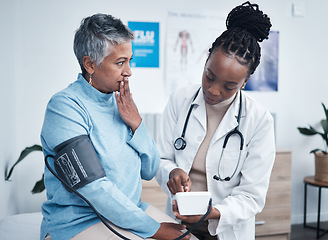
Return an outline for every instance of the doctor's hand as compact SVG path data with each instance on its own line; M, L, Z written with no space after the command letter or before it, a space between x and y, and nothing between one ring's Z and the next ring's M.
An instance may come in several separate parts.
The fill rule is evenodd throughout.
M174 195L178 192L190 192L192 183L187 173L181 169L180 168L176 168L172 170L169 175L169 180L167 183L167 185L171 193Z
M181 231L186 229L186 226L180 224L167 222L163 222L158 230L152 237L153 239L164 240L171 240L180 237L184 232ZM182 239L182 240L186 240L190 239L191 235L190 233L183 238Z
M203 216L204 215L180 215L177 204L177 200L173 200L172 204L173 208L173 212L177 219L181 220L185 222L191 223L195 223L200 220ZM220 219L220 211L217 209L213 207L212 206L211 211L207 217L203 220L214 219Z
M126 76L123 81L120 82L120 94L117 93L119 92L115 92L115 96L118 108L118 110L122 119L131 129L134 134L135 131L139 126L142 120L137 108L134 102L132 97L132 93L130 93L129 84L128 78Z

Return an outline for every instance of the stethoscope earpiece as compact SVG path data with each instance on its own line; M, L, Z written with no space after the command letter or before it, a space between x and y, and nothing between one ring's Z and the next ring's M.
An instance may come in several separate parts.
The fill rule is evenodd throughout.
M216 175L214 175L213 178L214 179L218 181L221 179Z
M214 175L213 178L214 179L218 181L230 181L231 179L231 177L227 177L223 179L222 179L216 175Z

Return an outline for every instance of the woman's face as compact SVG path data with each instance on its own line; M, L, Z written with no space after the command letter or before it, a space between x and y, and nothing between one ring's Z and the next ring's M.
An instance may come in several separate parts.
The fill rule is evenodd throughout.
M216 49L212 54L205 64L202 80L202 84L203 92L206 103L213 105L221 102L226 100L230 98L241 88L245 85L248 79L248 66L241 65L235 57L232 57L223 52L221 49Z
M118 45L114 45L110 54L104 58L99 68L94 62L93 65L93 72L91 76L92 78L92 86L99 90L100 92L107 93L111 93L119 90L119 85L121 81L125 78L130 77L132 74L130 67L130 62L132 58L132 48L131 41L127 41Z

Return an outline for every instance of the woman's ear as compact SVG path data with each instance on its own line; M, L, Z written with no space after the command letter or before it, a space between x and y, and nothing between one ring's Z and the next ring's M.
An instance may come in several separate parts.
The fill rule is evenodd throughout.
M244 89L248 80L249 80L250 76L249 76L244 82L241 88L242 89Z
M93 62L89 56L84 56L83 59L83 65L86 71L91 75L93 74L94 70L94 66Z

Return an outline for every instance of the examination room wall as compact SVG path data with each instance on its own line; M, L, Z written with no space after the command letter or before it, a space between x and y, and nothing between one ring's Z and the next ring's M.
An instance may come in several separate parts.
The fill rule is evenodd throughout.
M133 75L130 79L132 92L141 113L162 113L168 98L163 83L165 75L165 43L167 14L168 10L181 8L217 10L226 16L231 9L244 1L204 0L171 0L161 1L141 0L137 1L127 0L123 2L108 0L87 1L83 0L28 0L0 0L1 52L1 75L0 100L1 114L0 123L2 128L0 142L0 218L17 213L40 211L40 206L45 197L45 192L33 195L30 192L35 182L41 178L44 165L41 152L34 153L16 167L11 182L4 182L5 167L13 164L18 157L21 150L34 144L40 144L40 132L46 105L50 97L76 79L79 68L72 49L74 32L79 25L82 18L98 12L108 13L120 18L124 21L160 22L160 68L132 68ZM279 76L277 92L248 92L252 96L264 104L276 117L275 127L277 148L292 151L292 210L292 223L302 223L303 211L303 177L314 174L313 155L308 153L312 149L324 146L319 137L308 138L299 134L297 127L312 124L318 127L319 119L324 118L321 102L328 104L328 85L326 61L328 50L327 42L328 36L326 12L328 8L328 0L299 0L295 1L281 0L257 0L258 5L271 17L273 25L272 30L279 31ZM314 191L309 189L309 220L315 221L317 199ZM303 18L292 16L292 3L300 3L304 8ZM322 220L328 220L328 205L322 206ZM323 200L327 202L328 194L323 191Z

